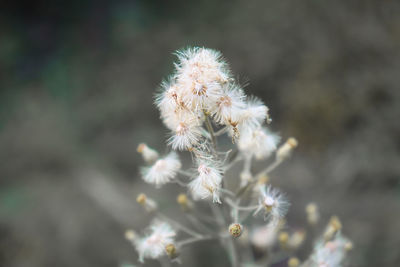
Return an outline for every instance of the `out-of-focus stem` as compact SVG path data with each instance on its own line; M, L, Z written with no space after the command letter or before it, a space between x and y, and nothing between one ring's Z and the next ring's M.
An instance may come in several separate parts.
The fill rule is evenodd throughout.
M211 137L211 141L213 145L214 150L216 151L217 149L217 143L214 131L210 120L209 116L206 111L204 111L205 119L205 124L208 131Z
M215 233L198 218L192 214L186 213L185 213L187 218L198 230L209 233L209 234L213 234Z
M191 238L181 241L176 244L180 247L181 247L185 245L200 241L213 239L213 237L211 236L204 236L200 237L197 237Z
M239 197L245 192L251 189L256 183L261 176L268 174L281 164L284 161L276 159L273 163L263 170L254 176L253 180L249 182L246 186L240 188L237 193L236 196Z
M214 135L217 136L219 136L225 133L226 131L227 133L228 127L224 126L226 127L224 127L216 132L215 133Z
M163 214L159 211L157 213L158 217L162 218L164 220L169 222L179 229L194 237L199 238L203 237L203 235L194 231L190 229L185 226L184 226L178 222L172 219L171 219Z
M276 159L273 163L266 168L259 172L255 177L256 178L258 178L269 173L275 169L277 167L284 161L282 160Z
M258 205L248 206L246 207L238 206L235 202L228 198L225 198L225 202L233 208L239 210L250 211L258 208Z
M239 267L239 262L238 253L237 251L234 243L232 237L229 236L227 239L227 243L225 247L229 255L229 258L231 262L232 267ZM211 208L214 214L221 229L227 228L228 226L227 222L221 210L217 209L217 206L210 204Z

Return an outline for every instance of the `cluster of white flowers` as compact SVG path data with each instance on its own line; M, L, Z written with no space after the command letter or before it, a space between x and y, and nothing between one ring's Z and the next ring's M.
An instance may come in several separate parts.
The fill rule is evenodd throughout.
M351 248L352 250L352 245L350 241L339 233L332 240L327 242L322 241L318 242L311 257L309 267L341 267L347 253Z
M280 137L269 130L266 126L271 120L268 114L268 107L258 98L246 95L244 91L232 77L227 64L218 51L204 48L190 48L176 53L178 60L175 64L175 72L167 81L163 82L155 102L160 111L162 121L171 132L171 136L167 141L172 150L191 152L194 167L184 170L176 151L163 155L142 143L137 147L147 165L141 168L141 175L144 181L158 188L167 183L175 183L185 188L191 197L182 192L177 196L177 202L195 230L163 214L158 207L157 202L142 193L138 195L137 202L157 218L151 225L148 233L143 237L138 237L129 230L125 236L135 245L140 261L146 259L160 259L167 255L170 259L176 259L180 248L194 242L212 239L228 239L220 242L229 253L232 266L237 267L242 266L234 242L238 239L246 249L251 248L250 244L260 251L268 251L268 256L279 239L280 249L294 251L300 247L305 239L305 230L292 231L291 235L283 230L285 226L285 220L290 204L284 193L270 185L268 174L290 156L297 143L296 139L290 138L279 146ZM343 238L337 234L341 224L337 218L333 217L321 241L304 267L313 266L338 267L343 258ZM233 166L240 165L243 160L243 168L236 182L238 188L228 188L225 183L227 171ZM256 215L262 213L264 216L264 225L246 232L247 218L252 214ZM236 146L235 150L222 151L218 150L217 139L226 133ZM315 228L320 218L316 204L311 204L306 209L308 222ZM257 173L252 173L252 160L267 160L274 155L272 163ZM206 200L211 206L210 212L213 216L198 214L195 210L199 200ZM292 267L299 266L300 260L292 256L287 263ZM177 233L190 236L186 239L175 240ZM226 228L225 233L219 231ZM249 256L254 253L244 253Z

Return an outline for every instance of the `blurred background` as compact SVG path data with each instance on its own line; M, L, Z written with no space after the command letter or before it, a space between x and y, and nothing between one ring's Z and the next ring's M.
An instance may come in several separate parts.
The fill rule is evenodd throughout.
M147 225L150 219L135 202L136 195L141 191L162 202L165 212L179 217L175 202L175 195L183 190L170 185L158 191L143 183L139 175L139 167L144 163L136 151L137 143L144 142L164 153L167 133L153 104L153 95L160 82L173 71L174 51L186 46L203 46L220 50L228 61L237 79L246 85L246 92L261 97L270 108L273 121L271 128L285 138L295 135L300 144L292 158L271 175L272 182L287 192L292 202L287 222L294 227L303 227L306 223L304 207L311 200L319 204L322 216L321 230L332 214L342 218L344 234L354 241L354 250L349 254L351 266L400 266L400 104L400 1L341 1L269 1L264 0L196 1L171 0L137 1L41 1L34 1L4 1L0 6L0 266L119 266L137 262L137 254L123 236L126 227L139 230ZM205 242L185 251L182 266L228 266L228 261L214 242ZM159 266L156 262L149 261L147 266Z

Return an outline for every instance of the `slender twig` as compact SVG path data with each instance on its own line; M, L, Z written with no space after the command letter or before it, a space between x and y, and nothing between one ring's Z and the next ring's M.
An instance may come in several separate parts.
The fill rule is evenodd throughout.
M227 240L226 249L230 257L229 258L231 262L232 267L239 267L239 260L235 245L232 239L232 237L228 237ZM211 208L213 212L217 219L219 225L222 229L228 226L225 218L220 210L217 209L217 206L210 204Z
M178 242L177 244L180 248L181 247L185 245L200 241L206 240L210 240L214 238L215 237L209 236L203 236L201 237L197 237L191 238L184 240Z
M239 161L243 159L242 156L238 155L240 156L237 156L234 160L224 167L224 171L226 172L227 171L232 167Z
M229 128L226 126L214 133L215 136L219 136L223 134L228 131Z
M192 230L183 225L176 221L172 219L171 219L163 214L159 211L158 210L157 214L159 217L166 221L168 221L184 232L185 232L190 235L198 238L203 237L203 235Z
M238 206L235 202L228 198L225 198L225 202L230 206L233 208L238 210L249 211L257 209L260 206L256 205L244 207L242 206Z
M205 119L205 124L208 131L211 137L211 141L215 152L217 149L217 143L213 128L210 120L209 116L206 111L204 111Z
M229 190L224 188L220 188L219 190L220 192L230 196L231 197L235 198L236 196L234 192L233 194L233 192Z
M273 163L266 168L261 171L254 177L259 178L260 178L260 177L269 173L275 169L277 167L284 161L282 160L276 159Z
M259 178L263 176L264 175L268 174L281 164L284 161L276 159L273 163L266 168L261 171L254 176L253 180L249 181L245 186L240 188L237 193L236 195L237 197L241 197L243 193L249 190L255 185Z
M180 180L178 179L180 178L176 178L174 181L174 182L183 187L187 187L188 184Z
M199 230L210 234L214 234L214 231L212 230L207 226L198 218L196 218L193 214L185 213L186 216L189 221Z

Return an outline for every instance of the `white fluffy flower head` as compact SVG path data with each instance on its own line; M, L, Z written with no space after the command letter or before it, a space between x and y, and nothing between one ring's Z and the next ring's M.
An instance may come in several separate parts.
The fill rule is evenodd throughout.
M258 128L254 129L250 128L248 130L242 131L238 142L238 147L242 152L252 156L253 155L259 160L267 158L273 152L277 149L277 145L280 139L279 136L271 132L265 128Z
M174 150L189 150L199 145L202 137L199 122L196 118L188 118L179 122L176 127L174 134L170 137L168 141L169 145L171 145Z
M228 85L224 87L223 92L216 101L215 105L212 110L212 113L216 122L220 124L223 124L235 127L237 126L242 116L242 112L246 105L244 101L245 100L245 96L243 92L240 88L235 85Z
M198 175L193 181L189 183L189 187L193 195L194 199L204 199L212 196L213 202L220 203L219 192L221 187L222 177L222 173L220 169L214 162L201 160L198 164L198 168L197 169Z
M176 153L171 151L166 157L159 159L151 166L142 168L142 174L144 181L151 184L155 184L158 187L167 183L171 181L176 176L177 172L181 167L181 163Z
M156 259L160 257L165 254L165 246L169 244L173 244L176 233L173 229L168 223L159 221L153 221L152 225L151 223L149 234L140 239L135 240L135 246L137 251L139 255L139 261L143 262L145 258Z
M264 186L260 188L259 206L255 212L257 215L260 211L264 210L264 215L265 219L270 219L274 221L277 221L285 216L289 208L290 204L285 196L277 189L272 188L269 184L269 186Z
M269 110L267 106L265 106L263 102L259 99L255 97L251 97L247 99L247 103L246 107L242 110L240 120L240 130L243 130L259 128L263 123L265 121L270 122L270 119L268 113Z

